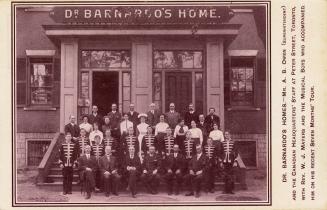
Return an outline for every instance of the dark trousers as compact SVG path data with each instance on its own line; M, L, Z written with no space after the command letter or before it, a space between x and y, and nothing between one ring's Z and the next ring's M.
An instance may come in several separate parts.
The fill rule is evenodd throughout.
M136 170L132 170L127 173L128 175L128 182L129 188L132 194L135 195L137 192L137 183L138 175L139 175L137 171Z
M95 186L101 190L103 190L103 181L102 177L103 178L100 170L98 168L95 172Z
M234 189L234 185L235 179L233 168L233 163L224 163L223 177L225 185L224 188L224 192L227 193L232 193Z
M103 189L105 193L109 194L110 192L115 193L117 193L118 185L119 185L120 177L118 174L112 174L108 175L103 175Z
M167 173L165 176L165 178L167 186L168 193L172 193L172 192L174 189L176 193L179 193L183 180L183 176L182 173L179 173L177 174L173 172L171 173Z
M86 170L82 172L82 180L83 178L82 182L84 186L85 191L88 193L92 192L94 190L95 184L95 175L94 175L95 173L91 171L86 171Z
M141 178L142 182L147 189L148 191L153 192L157 192L157 189L159 185L159 178L160 178L158 174L154 174L151 172L147 172L149 173L143 173L141 176Z
M73 173L73 167L64 167L63 169L62 167L63 183L63 192L66 193L71 192L72 190Z
M210 165L205 172L204 176L205 182L205 187L207 191L210 191L214 189L215 178L216 172L217 171L215 167L215 165Z
M203 173L199 175L195 175L187 174L184 176L185 183L186 185L186 189L190 191L190 192L194 192L199 193L201 189L201 185L203 181L204 175L203 177Z

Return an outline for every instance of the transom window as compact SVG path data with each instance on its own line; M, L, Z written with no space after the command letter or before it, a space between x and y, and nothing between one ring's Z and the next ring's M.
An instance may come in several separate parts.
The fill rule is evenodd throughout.
M82 54L82 68L130 68L131 66L131 54L129 50L83 50L81 54Z
M231 60L230 86L231 96L231 104L233 105L237 105L244 106L253 105L254 97L254 90L253 86L254 82L255 60L253 57L248 58L246 57L232 57Z
M175 51L155 50L153 54L153 64L154 69L199 69L203 68L203 63L202 59L203 55L202 56L202 51L183 51L179 50Z

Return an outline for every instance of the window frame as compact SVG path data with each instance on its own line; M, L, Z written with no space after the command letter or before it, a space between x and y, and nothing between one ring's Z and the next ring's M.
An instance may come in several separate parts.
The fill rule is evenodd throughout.
M55 82L56 82L54 77L55 73L55 58L56 60L55 54L55 50L26 50L26 99L26 103L24 107L24 110L28 111L29 110L56 110L56 107L54 99L55 89ZM46 104L33 104L32 101L32 95L31 97L32 91L31 77L32 65L35 64L40 64L51 65L51 81L52 85L45 87L51 89L51 102ZM38 59L41 61L39 62L34 62L33 59ZM42 59L48 59L48 61L43 62Z
M231 55L230 53L229 58L229 99L230 105L231 107L242 108L251 108L255 107L255 94L256 82L257 76L256 78L257 70L257 56L255 55ZM237 91L240 92L252 92L252 99L250 104L238 104L233 100L232 95L232 75L233 75L232 71L233 67L232 62L233 59L247 59L252 60L253 70L252 89L252 91L246 91L246 89L243 91ZM239 68L245 68L243 69L250 68L245 65L242 67L236 67Z

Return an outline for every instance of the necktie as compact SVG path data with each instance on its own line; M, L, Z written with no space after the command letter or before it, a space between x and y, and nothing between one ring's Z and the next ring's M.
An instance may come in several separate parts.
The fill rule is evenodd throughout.
M126 122L126 132L127 130L127 120Z
M177 157L177 153L174 153L174 158L176 158Z
M154 110L153 110L151 112L154 116Z
M89 154L87 154L87 160L89 160Z
M179 133L184 133L184 130L182 126L181 126L179 130Z

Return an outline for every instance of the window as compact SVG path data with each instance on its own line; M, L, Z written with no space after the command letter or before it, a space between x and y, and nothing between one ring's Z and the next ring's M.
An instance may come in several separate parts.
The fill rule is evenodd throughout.
M83 50L82 53L82 62L81 64L82 68L130 68L131 66L131 55L129 50L104 50L106 51L100 50Z
M202 55L202 51L163 51L156 50L153 54L153 64L154 69L199 69L203 68Z
M30 104L33 105L51 105L53 101L52 102L53 92L53 59L51 58L41 58L43 59L35 58L30 58L29 62L30 62L29 68L30 82Z
M230 105L235 106L254 106L254 86L255 82L256 60L256 56L257 51L247 51L243 52L248 56L241 56L243 55L241 51L230 51L230 64L229 73L230 77L229 80L230 101Z
M39 165L49 146L51 142L51 140L28 140L27 143L27 165L30 166L35 166Z

